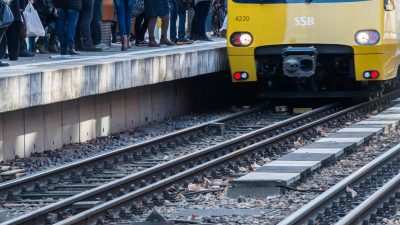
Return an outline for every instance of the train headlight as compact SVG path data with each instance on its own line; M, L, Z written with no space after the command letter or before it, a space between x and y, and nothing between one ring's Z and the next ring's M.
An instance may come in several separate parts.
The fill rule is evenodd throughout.
M247 32L236 32L232 34L230 40L231 44L236 47L245 47L251 45L253 41L253 38L251 34Z
M360 45L376 45L380 40L380 35L378 31L372 30L361 30L356 33L355 38L356 42Z

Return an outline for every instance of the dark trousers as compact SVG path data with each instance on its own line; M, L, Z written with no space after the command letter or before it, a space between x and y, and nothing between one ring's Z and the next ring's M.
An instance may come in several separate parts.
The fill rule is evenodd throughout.
M84 0L82 5L82 9L79 14L78 24L78 28L76 32L77 33L76 38L76 44L80 46L82 45L87 46L92 46L93 44L92 36L91 31L91 23L93 18L94 10L94 0Z
M144 41L144 37L148 26L149 20L145 15L145 12L142 13L136 17L135 26L136 41Z
M5 35L4 36L1 41L0 46L0 56L1 60L4 57L6 50L7 47L10 60L14 61L18 60L19 53L20 47L20 21L16 21L11 24L8 28Z
M76 27L78 18L79 16L79 12L75 10L59 8L57 8L58 15L57 24L57 31L60 44L61 47L64 48L73 47L75 32Z
M117 19L120 36L129 35L131 27L131 23L133 16L134 0L114 0L114 7L117 15Z
M5 38L5 34L8 27L3 27L5 28L0 28L0 43L1 43L3 38ZM0 62L2 60L4 56L2 55L0 55Z
M186 15L186 11L179 8L175 0L169 0L170 20L170 38L172 41L177 40L177 30L176 23L179 15L178 34L178 39L184 39L185 37L185 33Z
M94 7L93 14L93 18L91 22L91 26L92 40L94 45L97 45L101 43L101 30L102 14L103 4L103 0L94 0Z
M195 14L193 20L192 30L192 34L197 35L200 37L204 37L206 36L205 29L205 25L206 21L209 11L210 5L210 1L203 1L197 3L194 8Z

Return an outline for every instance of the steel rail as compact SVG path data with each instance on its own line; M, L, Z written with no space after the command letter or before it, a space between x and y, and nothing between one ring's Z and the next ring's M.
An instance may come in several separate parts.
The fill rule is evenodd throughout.
M58 167L53 168L36 173L13 180L1 183L0 184L0 196L5 195L7 190L15 190L22 186L32 182L36 182L45 178L56 176L71 170L82 167L89 164L125 153L125 152L134 151L147 146L152 145L169 140L169 139L184 135L201 129L206 127L214 123L220 123L229 120L231 120L263 109L267 106L263 105L258 107L241 112L236 113L214 120L194 126L189 127L181 130L176 131L172 133L160 136L150 140L145 141L125 147L119 148L115 150L97 155L75 162Z
M366 218L369 214L378 208L386 199L392 195L394 195L396 191L400 190L400 174L398 174L372 195L351 211L334 225L353 225L357 224L362 221L362 219Z
M332 187L298 210L279 223L277 225L297 225L304 224L308 220L314 216L325 206L331 202L336 198L345 192L347 187L360 182L360 181L370 174L377 170L376 169L381 167L394 158L395 156L400 155L400 144L398 144L380 156L361 168Z
M58 225L90 225L97 222L107 211L117 208L127 206L132 202L138 200L155 192L160 191L176 183L184 181L185 179L222 165L244 156L255 151L264 151L266 146L283 140L294 135L298 134L334 119L343 116L350 112L366 106L372 102L367 103L363 103L356 106L350 107L339 112L334 113L325 117L311 122L300 127L298 127L262 141L232 152L189 169L177 174L161 180L138 190L129 193L82 212L55 224Z
M157 176L168 169L172 169L178 165L181 165L185 163L189 163L193 160L200 157L208 156L212 153L219 151L228 147L251 139L264 133L273 131L291 124L299 122L302 120L309 119L323 112L330 111L340 106L337 103L319 108L314 110L288 119L251 132L228 141L219 144L184 156L153 167L114 181L108 183L81 193L48 205L23 215L1 223L0 225L4 225L29 224L29 223L34 224L33 220L40 220L39 218L43 216L69 206L77 202L86 200L87 199L92 199L96 196L107 193L111 190L118 189L122 186L128 186L128 184L139 181L146 177ZM335 113L330 115L336 115Z

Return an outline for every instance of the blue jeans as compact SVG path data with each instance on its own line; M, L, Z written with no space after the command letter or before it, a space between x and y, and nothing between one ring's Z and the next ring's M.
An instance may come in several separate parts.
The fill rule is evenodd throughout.
M133 16L134 0L114 0L114 5L117 16L118 28L119 28L120 36L129 35L131 27L131 23Z
M82 42L83 46L92 46L93 44L91 33L91 22L93 18L94 0L84 0L82 5L82 9L80 12L79 20L80 32Z
M61 48L64 48L73 47L74 41L75 32L79 15L79 11L69 9L57 8L58 15L57 24L57 28L58 36Z
M173 41L177 40L177 33L176 35L177 30L176 25L177 18L179 15L178 35L178 39L184 39L185 37L185 33L186 15L186 11L179 8L177 5L175 0L169 0L170 20L170 39Z

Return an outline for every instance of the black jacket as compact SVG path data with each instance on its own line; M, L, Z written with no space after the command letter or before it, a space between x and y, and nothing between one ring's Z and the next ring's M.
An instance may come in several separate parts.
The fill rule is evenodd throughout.
M79 11L82 9L82 0L53 0L56 8L70 9L74 10Z
M21 20L21 9L23 10L25 8L25 4L24 0L12 0L10 4L10 7L14 17L14 21L16 22L20 22Z
M40 15L41 19L43 18L48 18L46 17L54 13L55 9L55 7L53 1L54 0L36 0L34 4L33 3L34 8L38 11L39 17Z

